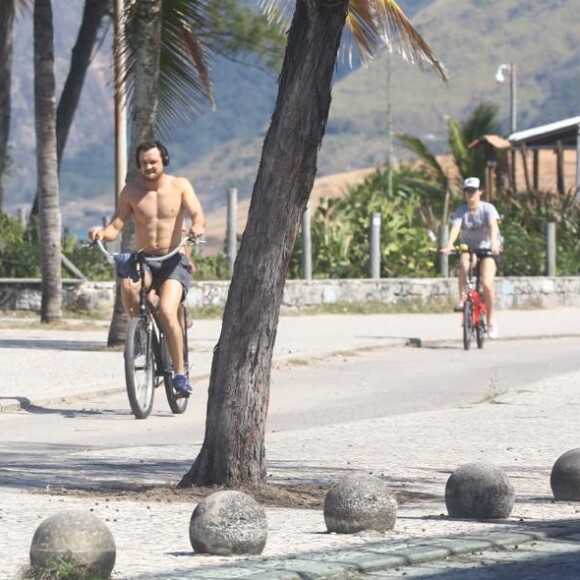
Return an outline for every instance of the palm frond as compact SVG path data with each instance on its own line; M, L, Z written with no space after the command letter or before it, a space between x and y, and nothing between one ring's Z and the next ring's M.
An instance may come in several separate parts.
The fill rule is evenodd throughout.
M480 103L473 111L466 120L462 123L461 128L467 142L467 144L487 134L497 134L500 130L500 124L498 118L498 105L490 103Z
M426 62L434 68L443 81L448 81L447 70L395 1L391 0L351 0L351 6L360 2L370 2L374 3L379 28L389 49L398 52L405 59L412 63Z
M0 0L0 23L4 24L7 20L12 19L16 16L21 15L30 15L32 12L32 8L33 4L32 0Z
M386 45L390 51L394 51L413 64L425 62L431 65L444 81L448 80L447 70L398 5L395 0L350 0L348 5L347 24L341 50L347 52L349 62L352 66L354 59L354 47L358 50L363 61L368 61L382 45ZM271 22L282 25L288 22L293 11L295 0L259 0L259 5Z
M461 125L456 121L451 119L447 121L448 129L448 143L453 155L455 161L461 174L464 178L470 176L472 150L469 150L468 143L462 130Z
M167 134L174 125L191 120L198 113L205 102L215 106L208 61L211 50L208 44L198 32L209 29L206 12L210 0L191 2L187 0L162 0L162 21L160 55L160 71L158 97L158 128L161 134ZM122 81L130 110L134 81L135 55L133 48L135 44L135 35L139 34L136 25L136 3L131 3L126 7L122 29L121 49L121 57L125 62L125 73Z
M441 166L434 155L430 151L424 143L419 138L409 134L396 133L395 136L402 146L411 151L417 156L424 166L425 170L439 183L445 186L447 182L447 177Z

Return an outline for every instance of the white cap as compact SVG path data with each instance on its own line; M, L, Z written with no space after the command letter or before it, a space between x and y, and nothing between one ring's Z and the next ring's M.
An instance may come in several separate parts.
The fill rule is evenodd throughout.
M475 177L470 177L464 180L463 188L472 188L479 189L480 187L480 182L479 178Z

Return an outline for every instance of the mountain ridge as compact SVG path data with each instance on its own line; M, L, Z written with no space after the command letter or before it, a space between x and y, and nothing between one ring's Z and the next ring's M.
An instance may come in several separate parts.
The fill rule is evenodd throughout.
M580 49L580 33L574 25L576 12L573 0L552 0L538 4L523 0L466 0L459 4L444 0L407 1L400 3L451 74L447 87L432 72L393 58L391 100L394 130L420 136L437 154L446 150L446 118L461 120L482 100L498 105L504 133L508 130L509 111L509 83L497 84L493 78L499 63L517 62L519 129L578 114L580 108L575 88L580 82L580 73L574 59ZM275 74L241 67L219 60L214 65L217 111L213 114L209 107L197 121L165 138L172 156L171 172L189 176L209 213L225 205L227 188L237 186L241 200L250 196L277 90ZM327 131L319 154L318 177L378 166L386 157L387 61L384 52L367 66L336 79ZM64 206L85 198L87 207L86 222L96 216L91 207L109 199L113 208L112 92L107 59L97 52L63 159L60 190ZM16 36L13 97L16 110L13 120L12 154L18 165L7 187L8 208L30 203L35 187L33 106L31 86L32 63L26 61L25 52L30 58L30 24L20 20ZM55 21L58 82L62 84L67 68L67 54L77 34L72 6L62 0L53 0L56 15L66 26ZM396 145L395 157L402 160L407 153ZM103 36L103 47L111 41L110 31Z

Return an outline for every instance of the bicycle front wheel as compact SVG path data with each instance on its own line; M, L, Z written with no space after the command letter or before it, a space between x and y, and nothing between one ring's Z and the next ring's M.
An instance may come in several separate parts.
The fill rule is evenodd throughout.
M132 318L128 327L124 353L126 385L128 397L133 414L138 419L146 419L150 414L153 406L155 375L155 365L151 345L150 334L147 327L148 321L143 318Z
M168 404L173 414L180 414L184 413L188 406L189 398L177 395L173 385L173 367L165 338L162 342L162 358L165 371L164 376L164 382ZM189 383L189 360L187 330L187 324L185 307L181 305L182 310L181 314L183 331L183 352L185 373Z
M470 349L471 343L474 328L473 321L473 306L471 302L467 300L464 305L463 312L463 342L465 351Z
M476 327L476 333L477 345L479 349L483 348L484 344L486 329L486 320L485 315L481 310L479 316L479 321Z

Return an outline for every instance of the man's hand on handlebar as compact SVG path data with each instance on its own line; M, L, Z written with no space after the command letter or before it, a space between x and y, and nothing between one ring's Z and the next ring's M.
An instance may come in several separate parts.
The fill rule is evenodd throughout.
M94 227L89 230L88 235L90 241L94 243L98 240L101 240L102 242L106 241L105 239L104 232L104 228Z
M188 236L193 240L197 240L203 236L205 232L205 230L204 226L197 224L193 224L190 229Z

